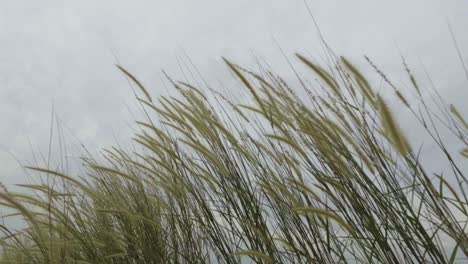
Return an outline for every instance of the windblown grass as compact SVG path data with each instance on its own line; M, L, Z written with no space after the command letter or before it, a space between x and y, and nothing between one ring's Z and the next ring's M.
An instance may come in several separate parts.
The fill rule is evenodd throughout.
M227 65L252 97L252 104L238 105L215 92L209 94L191 85L180 82L171 82L181 96L153 99L137 78L120 66L120 70L139 86L145 98L137 98L145 107L149 119L137 122L141 127L133 139L142 147L133 152L113 147L105 151L105 163L85 156L82 178L45 168L28 168L63 181L63 187L45 185L24 185L42 195L5 192L0 193L1 205L13 208L27 221L28 227L18 234L2 228L6 236L1 241L4 253L1 263L237 263L244 261L268 263L454 263L458 257L468 257L466 174L457 162L468 153L468 128L461 113L454 106L446 105L438 95L431 97L437 109L431 109L423 90L408 69L409 78L417 95L411 102L404 96L410 92L398 89L369 61L379 75L395 93L395 97L413 114L414 119L436 144L452 172L448 175L441 175L428 171L411 141L403 134L394 112L384 98L349 60L340 57L328 70L298 54L299 60L319 79L316 84L293 89L284 80L270 72L254 73L226 60ZM460 153L450 153L438 131L442 126L460 143Z

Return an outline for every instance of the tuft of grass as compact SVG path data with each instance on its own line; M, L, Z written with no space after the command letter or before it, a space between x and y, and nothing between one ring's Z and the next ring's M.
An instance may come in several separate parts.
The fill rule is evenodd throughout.
M411 152L411 147L405 136L403 134L397 124L389 108L386 104L382 97L378 96L378 102L380 114L384 130L384 132L394 145L401 155L405 155Z
M3 252L0 263L242 263L248 261L255 263L453 263L468 256L468 200L466 192L467 178L459 160L450 153L439 133L440 127L448 130L462 147L461 154L468 158L468 129L461 113L453 105L437 104L439 112L433 112L426 100L424 87L419 86L405 63L405 68L419 95L414 103L409 101L369 59L371 65L395 91L396 97L413 115L415 121L439 149L439 159L445 159L451 171L442 174L431 172L425 165L424 156L417 155L399 126L398 121L383 97L347 58L338 58L328 69L298 54L299 61L318 78L318 83L311 84L301 77L302 89L296 89L266 69L257 73L241 67L225 59L226 64L251 98L251 102L240 106L222 94L213 90L209 93L193 84L171 81L179 95L152 100L147 89L131 74L120 66L116 66L139 87L145 97L136 99L145 109L146 120L136 120L139 127L134 136L135 147L130 151L115 146L104 150L100 161L88 155L82 156L83 166L80 175L67 175L64 171L33 167L27 169L55 178L55 184L27 184L21 186L36 192L13 193L5 191L0 193L0 205L17 210L15 216L25 218L28 224L23 230L13 232L0 225L4 236L0 241Z

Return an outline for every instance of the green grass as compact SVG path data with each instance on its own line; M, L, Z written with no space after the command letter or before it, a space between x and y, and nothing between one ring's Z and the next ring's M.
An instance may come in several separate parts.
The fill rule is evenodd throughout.
M451 263L468 256L466 175L461 166L468 156L468 126L461 113L452 105L445 104L438 94L420 87L406 67L413 90L400 90L370 61L378 76L385 81L395 96L383 96L349 60L338 58L327 69L298 54L298 61L316 82L300 81L303 86L291 87L281 78L265 69L259 74L224 60L245 90L252 98L250 105L239 105L215 91L206 93L200 88L181 82L171 82L180 95L154 99L135 77L123 68L118 66L141 90L143 97L137 99L145 108L147 119L137 122L140 127L133 139L139 147L131 151L112 147L105 151L104 160L83 155L82 175L70 175L47 168L29 167L57 183L23 186L41 194L0 192L0 205L13 208L29 225L23 230L14 234L2 226L5 238L0 241L4 251L1 263L260 263ZM388 101L396 98L401 107L412 113L413 120L436 146L450 171L445 175L436 174L427 168L418 151L419 147L405 136ZM441 129L461 146L458 153L451 153L440 133Z

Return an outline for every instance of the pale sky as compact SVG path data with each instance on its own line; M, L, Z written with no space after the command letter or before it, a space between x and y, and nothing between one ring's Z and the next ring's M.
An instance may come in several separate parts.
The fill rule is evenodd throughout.
M128 109L134 109L135 101L128 83L114 65L117 60L144 83L153 96L167 93L161 81L160 69L165 69L174 79L184 79L177 63L188 55L214 88L219 81L230 83L225 65L221 61L221 55L248 67L253 65L252 53L262 56L282 75L292 76L275 40L292 60L295 51L321 58L321 52L319 39L303 0L174 0L128 1L88 0L74 1L0 0L0 181L7 186L27 181L23 171L9 153L13 153L18 159L27 163L33 160L31 148L47 155L52 104L64 126L73 132L69 139L77 138L93 151L131 137L129 126L134 120ZM447 23L451 24L465 61L468 63L468 0L309 0L308 4L325 38L337 54L344 55L363 65L362 55L367 54L399 83L406 81L399 54L403 54L417 75L425 79L420 67L426 67L441 93L450 102L456 103L463 113L468 113L468 84L456 52Z

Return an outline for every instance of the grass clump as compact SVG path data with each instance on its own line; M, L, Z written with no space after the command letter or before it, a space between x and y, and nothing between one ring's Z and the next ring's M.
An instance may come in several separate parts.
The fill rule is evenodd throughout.
M468 256L466 177L460 163L466 154L468 129L461 113L453 106L446 106L438 95L432 97L436 110L431 109L410 71L409 78L418 91L413 103L376 68L377 72L394 91L396 96L434 142L451 170L447 175L434 174L427 169L413 145L403 133L390 107L359 70L348 59L338 58L329 70L298 54L300 62L318 77L318 83L309 86L301 79L304 90L293 89L284 80L268 71L256 74L225 59L227 65L253 99L251 104L238 105L216 92L209 94L192 85L180 82L171 82L181 96L152 99L149 93L133 75L120 66L120 70L141 88L145 98L136 98L146 108L147 120L137 122L141 128L133 138L140 147L130 151L115 147L105 150L104 162L89 156L83 157L83 177L76 177L46 168L28 168L55 178L63 183L60 187L45 184L23 186L43 194L38 195L4 192L0 194L1 205L13 208L29 223L23 231L13 233L4 228L5 237L1 241L4 253L0 263L238 263L244 261L267 263L452 263ZM445 129L462 145L461 153L451 154L440 135L439 129Z

